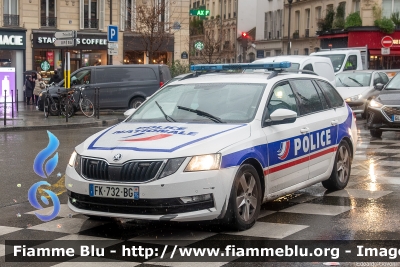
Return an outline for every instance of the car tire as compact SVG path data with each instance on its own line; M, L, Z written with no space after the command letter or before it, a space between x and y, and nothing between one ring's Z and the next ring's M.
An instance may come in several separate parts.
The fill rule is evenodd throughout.
M258 173L252 165L244 164L238 170L233 182L228 207L224 219L224 223L228 225L233 230L242 231L251 228L255 223L259 215L262 198L261 185Z
M367 109L369 105L370 101L371 100L367 100L365 104L365 108L364 111L361 115L363 119L367 119L368 116Z
M327 189L331 191L341 190L346 187L350 177L351 167L351 153L349 145L346 141L342 140L339 145L336 154L333 169L329 178L321 183Z
M145 100L144 98L140 97L136 97L134 98L130 101L129 108L138 108Z
M376 129L370 129L370 135L373 137L377 138L381 138L382 134L382 130Z

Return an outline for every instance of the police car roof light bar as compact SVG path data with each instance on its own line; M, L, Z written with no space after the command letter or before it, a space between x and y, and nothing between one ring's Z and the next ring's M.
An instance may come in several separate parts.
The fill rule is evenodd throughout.
M281 69L290 68L292 63L284 61L286 62L263 63L258 64L244 63L222 64L205 64L193 65L190 67L191 71L219 71L226 70L247 69Z

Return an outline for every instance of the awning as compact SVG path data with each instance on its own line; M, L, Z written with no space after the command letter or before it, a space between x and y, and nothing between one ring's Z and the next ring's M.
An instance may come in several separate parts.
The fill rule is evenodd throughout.
M341 33L343 34L338 34L324 35L318 36L318 39L326 39L339 38L348 37L348 33Z
M391 48L390 53L390 55L382 55L385 56L400 56L400 49L398 48ZM382 56L381 51L380 49L369 49L370 56L371 55Z

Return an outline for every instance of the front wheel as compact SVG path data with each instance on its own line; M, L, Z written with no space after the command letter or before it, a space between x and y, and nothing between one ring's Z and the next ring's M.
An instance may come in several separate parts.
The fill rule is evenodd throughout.
M381 138L382 134L382 130L376 129L371 129L370 131L370 135L373 137L377 138Z
M130 106L130 108L134 108L137 109L145 100L144 98L140 97L137 97L133 98L130 102L129 108Z
M80 101L79 105L82 112L86 117L92 117L94 114L94 106L92 102L88 99L82 99L84 100Z
M336 153L335 160L333 168L331 175L328 180L323 181L322 184L326 189L334 191L336 190L340 190L344 189L347 185L350 177L351 167L351 154L349 145L346 141L342 141L339 145Z
M243 231L252 227L255 223L259 215L261 203L261 196L262 196L260 179L256 170L252 165L244 164L239 169L235 177L232 188L228 208L225 215L225 222L235 230Z

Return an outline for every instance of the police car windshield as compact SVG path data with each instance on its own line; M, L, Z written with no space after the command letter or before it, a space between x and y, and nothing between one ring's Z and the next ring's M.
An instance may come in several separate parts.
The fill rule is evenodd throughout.
M128 118L127 122L164 122L171 120L178 122L219 123L245 123L253 120L265 88L267 84L216 83L208 83L206 84L196 84L170 85L161 90L140 107L132 116Z
M329 58L331 60L334 70L334 72L338 72L343 64L345 57L345 55L343 54L330 54L328 55L319 55L317 56L321 56Z
M370 85L371 75L371 73L363 72L344 72L336 75L336 83L337 87L365 87Z
M397 75L393 77L385 88L385 90L400 90L400 76L398 73Z

